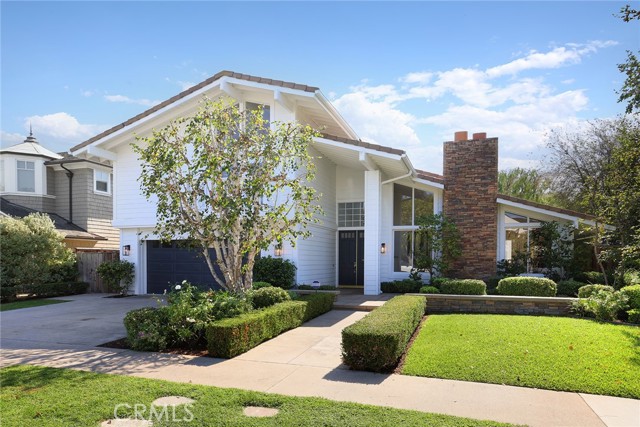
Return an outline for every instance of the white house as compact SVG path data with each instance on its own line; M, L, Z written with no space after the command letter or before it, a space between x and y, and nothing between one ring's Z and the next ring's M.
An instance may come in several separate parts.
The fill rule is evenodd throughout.
M297 242L295 247L284 247L282 255L297 265L297 284L317 282L322 284L362 285L365 294L380 294L380 282L408 277L413 261L415 218L420 214L443 211L457 222L463 238L463 254L458 267L459 275L485 278L495 272L496 260L507 258L518 248L528 244L528 230L548 220L577 222L581 214L497 194L497 139L479 133L469 140L465 132L457 134L456 141L445 143L445 164L443 176L416 169L404 151L361 141L354 131L316 87L246 75L228 71L222 72L146 111L72 148L72 154L85 159L112 162L114 178L113 193L113 226L120 229L121 257L136 264L135 294L162 292L168 284L186 279L199 283L213 283L204 262L177 243L164 244L154 239L153 232L156 221L155 206L141 195L138 179L142 167L131 147L136 136L146 136L154 129L164 127L170 120L194 113L203 97L229 96L239 101L242 108L249 103L263 105L271 121L296 121L323 129L323 136L318 138L310 149L316 159L317 173L313 185L322 196L320 201L323 211L318 223L310 226L311 237ZM274 249L264 254L275 255Z

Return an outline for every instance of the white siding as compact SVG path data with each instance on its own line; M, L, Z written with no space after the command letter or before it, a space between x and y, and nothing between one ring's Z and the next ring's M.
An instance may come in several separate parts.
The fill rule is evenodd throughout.
M375 171L365 171L365 196L364 200L365 214L364 277L364 295L376 295L380 294L380 257L382 256L379 251L380 242L381 216L381 172L377 170Z
M336 197L338 201L364 201L364 171L347 168L343 166L337 166L336 171L336 180L337 182Z

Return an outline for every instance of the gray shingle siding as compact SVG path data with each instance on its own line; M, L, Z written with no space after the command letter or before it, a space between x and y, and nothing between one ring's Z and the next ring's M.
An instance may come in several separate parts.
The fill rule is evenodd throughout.
M9 195L2 195L5 199L11 202L25 207L43 212L50 212L55 213L56 199L48 197L34 196L26 196L11 194Z

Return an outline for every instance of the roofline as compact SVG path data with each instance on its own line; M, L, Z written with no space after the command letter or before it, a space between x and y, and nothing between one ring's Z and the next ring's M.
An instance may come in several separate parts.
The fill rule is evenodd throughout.
M223 70L211 77L189 88L127 120L106 130L95 136L71 148L71 152L77 151L118 131L137 122L142 119L204 88L225 77L233 78L252 82L265 84L317 94L320 88L292 82L271 79L239 73L227 70ZM340 118L343 123L344 120Z
M315 96L329 114L333 116L338 122L343 131L348 134L350 139L356 140L360 139L358 135L348 123L335 108L331 102L325 97L319 89L315 92Z
M406 151L386 146L370 143L360 140L346 138L340 137L334 135L321 133L320 139L321 138L350 145L363 148L395 155L400 156L406 155Z
M15 151L11 151L10 148L0 150L0 154L12 154L25 156L34 157L38 157L45 158L53 160L57 160L56 158L48 155L43 154L27 153Z
M583 219L584 220L592 221L596 219L596 217L591 215L571 210L534 202L524 199L507 195L502 194L498 194L497 199L497 203L509 202L539 209L561 214L565 216Z
M77 163L84 162L100 166L107 168L113 169L113 166L104 164L102 163L87 159L77 158L63 158L61 159L51 160L44 163L47 166L52 166L71 163Z

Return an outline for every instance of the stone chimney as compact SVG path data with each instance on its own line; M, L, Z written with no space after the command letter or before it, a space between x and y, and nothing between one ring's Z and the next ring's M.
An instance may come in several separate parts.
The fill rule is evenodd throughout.
M444 142L444 215L454 221L460 233L462 254L452 265L450 275L459 278L471 278L486 279L496 274L497 248L497 203L498 155L498 138L487 138L485 133L474 133L472 139L468 139L468 132L455 132L454 141Z

